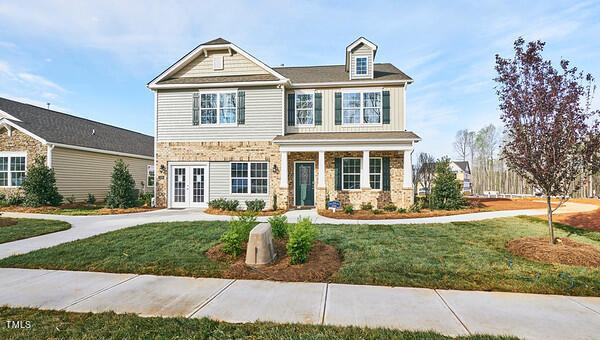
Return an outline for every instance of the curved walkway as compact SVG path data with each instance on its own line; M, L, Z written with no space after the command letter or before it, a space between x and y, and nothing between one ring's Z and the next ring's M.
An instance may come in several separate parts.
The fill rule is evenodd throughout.
M63 231L11 242L0 244L0 258L4 258L12 255L26 253L31 251L85 238L104 233L141 224L156 222L213 221L228 221L233 217L221 215L212 215L204 213L202 209L164 209L149 212L115 215L89 216L73 216L34 214L4 212L1 216L20 218L31 218L61 220L72 224L72 229ZM542 209L516 210L485 212L447 216L405 219L371 220L346 220L329 218L318 215L315 209L310 210L296 210L287 212L288 221L293 223L302 217L309 217L314 223L323 224L407 224L444 223L481 220L522 215L543 215L547 212ZM555 213L567 213L593 211L599 207L591 204L568 202ZM263 222L267 221L268 217L258 217L259 221Z

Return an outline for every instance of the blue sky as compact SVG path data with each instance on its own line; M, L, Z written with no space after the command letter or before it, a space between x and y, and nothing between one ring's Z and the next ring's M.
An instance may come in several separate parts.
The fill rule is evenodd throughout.
M395 1L306 1L137 1L0 1L0 96L42 105L51 101L52 108L153 135L153 96L145 84L198 44L220 36L231 41L270 66L343 64L345 46L361 35L379 45L375 62L391 62L416 80L407 88L407 127L424 138L416 152L430 152L436 156L453 155L452 144L456 130L464 128L478 129L490 123L500 126L493 80L494 54L512 56L512 43L519 35L528 40L541 39L547 42L545 56L556 62L563 57L600 79L600 1L503 1L491 2L469 1L421 1L417 4ZM600 107L599 93L594 102L596 108Z

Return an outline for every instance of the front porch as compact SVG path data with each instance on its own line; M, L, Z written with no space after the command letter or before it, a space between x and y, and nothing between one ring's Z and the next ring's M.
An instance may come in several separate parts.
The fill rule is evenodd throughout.
M281 205L287 208L310 206L325 209L328 201L337 200L344 204L351 203L356 210L363 203L371 203L374 208L380 209L389 204L393 204L399 207L409 207L413 202L412 173L411 157L413 150L413 143L419 139L411 133L401 132L392 133L350 133L289 135L278 137L273 142L279 145L281 154L279 194L281 198Z

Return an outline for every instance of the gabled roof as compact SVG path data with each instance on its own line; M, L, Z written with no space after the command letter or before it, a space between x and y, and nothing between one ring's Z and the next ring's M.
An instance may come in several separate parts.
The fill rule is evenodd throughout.
M213 45L226 44L230 44L232 43L224 39L219 37L213 40L206 42L200 45Z
M36 106L15 101L0 97L0 110L11 116L3 119L10 125L26 131L47 143L64 145L101 150L120 153L150 157L154 157L154 137L113 126Z
M381 63L379 64L374 64L374 74L373 79L355 79L349 80L348 73L345 69L344 65L314 66L296 67L276 67L273 69L292 81L292 84L300 83L318 83L341 82L358 83L368 81L402 81L411 82L414 80L390 63Z
M467 161L451 161L454 163L465 172L469 172L470 174L470 169L469 162Z

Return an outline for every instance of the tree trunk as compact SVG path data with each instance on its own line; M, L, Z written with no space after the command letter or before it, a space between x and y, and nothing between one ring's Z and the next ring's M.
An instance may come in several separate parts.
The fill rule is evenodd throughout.
M547 198L548 212L549 233L550 238L550 242L551 244L555 244L554 234L552 222L552 211L551 202L551 198L548 194Z

